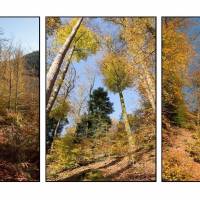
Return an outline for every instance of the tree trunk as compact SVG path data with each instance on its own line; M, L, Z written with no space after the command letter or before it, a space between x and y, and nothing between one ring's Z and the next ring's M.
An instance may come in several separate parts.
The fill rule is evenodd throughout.
M151 76L150 72L148 70L145 66L141 66L142 72L140 76L142 77L140 78L142 82L143 86L144 90L145 89L147 96L148 99L150 103L154 113L155 113L155 82Z
M60 69L63 62L65 56L76 34L80 26L83 19L84 18L80 18L77 22L75 26L73 28L70 34L63 45L59 51L59 52L53 62L51 66L48 71L47 75L47 79L46 96L46 103L48 103L51 94L56 80Z
M12 89L12 69L10 65L9 68L10 66L9 79L9 104L8 106L10 111L11 108L11 103Z
M14 106L15 112L17 111L18 97L18 92L19 78L19 62L17 59L16 69L16 81L15 96L15 108ZM20 58L16 58L18 59Z
M131 163L132 161L133 163L134 159L133 155L132 155L135 148L135 142L131 132L130 124L129 123L127 114L126 109L125 103L124 100L123 93L120 91L119 93L122 110L122 113L125 126L125 130L126 130L128 136L129 148L129 157Z
M131 131L130 126L128 120L127 111L126 113L126 108L123 95L122 92L119 92L120 100L122 109L122 113L125 126L125 129L128 134L131 134Z
M52 138L52 140L51 140L47 149L48 152L52 151L54 148L54 144L55 138L59 137L58 136L58 133L57 132L60 125L61 120L58 120L55 128L53 131Z
M53 91L51 97L50 96L49 101L47 105L47 111L46 109L47 114L47 116L50 112L54 104L60 90L66 75L67 71L68 71L72 56L74 51L74 47L73 46L69 53L68 57L67 62L64 68L59 81L57 85L54 87L56 87Z
M54 138L58 137L58 132L57 134L58 130L58 129L60 125L61 120L59 120L56 125L53 136Z

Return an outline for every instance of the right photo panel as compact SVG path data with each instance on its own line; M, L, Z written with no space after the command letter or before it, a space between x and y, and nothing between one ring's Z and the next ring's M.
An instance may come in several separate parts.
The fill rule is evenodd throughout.
M200 55L200 17L163 17L162 20L162 181L200 181Z

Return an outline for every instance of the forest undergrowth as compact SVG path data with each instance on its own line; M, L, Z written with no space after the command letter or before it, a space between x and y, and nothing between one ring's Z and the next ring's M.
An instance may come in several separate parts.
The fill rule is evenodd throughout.
M105 133L97 133L92 137L77 137L73 131L68 133L62 138L58 138L54 140L53 146L50 152L47 156L47 180L50 181L119 181L155 181L155 132L154 127L150 125L148 128L145 126L139 126L134 136L136 143L136 148L131 152L129 150L129 144L127 138L127 134L124 130L124 127L109 131ZM135 160L131 163L129 157L131 153ZM121 131L118 130L121 128Z

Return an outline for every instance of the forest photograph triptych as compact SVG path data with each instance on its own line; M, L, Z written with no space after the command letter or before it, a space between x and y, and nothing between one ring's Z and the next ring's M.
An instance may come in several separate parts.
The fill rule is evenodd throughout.
M200 17L162 17L159 25L156 17L68 17L50 16L45 18L45 27L41 27L40 17L0 17L0 178L0 182L40 182L40 171L45 171L46 182L77 182L81 181L106 182L157 182L157 165L161 165L162 172L161 177L164 182L200 181ZM161 58L157 57L158 26L161 27ZM40 160L41 148L45 149L45 170L41 168ZM161 91L157 91L157 72L161 70ZM161 146L162 163L157 162L157 151L159 142ZM40 53L40 40L45 40L45 55ZM45 117L46 129L40 131L40 119ZM46 58L46 66L40 65L40 54ZM161 116L161 134L156 125L159 116ZM45 97L40 98L40 82L44 91ZM41 69L45 69L45 80L41 78L40 73ZM41 99L45 99L45 108L40 107ZM40 140L44 135L46 144L40 145ZM45 36L40 36L40 27L45 30ZM162 60L162 66L157 65L158 58ZM162 141L157 141L157 134L161 135ZM157 111L157 105L161 103L161 110ZM158 94L161 94L161 102L158 101Z

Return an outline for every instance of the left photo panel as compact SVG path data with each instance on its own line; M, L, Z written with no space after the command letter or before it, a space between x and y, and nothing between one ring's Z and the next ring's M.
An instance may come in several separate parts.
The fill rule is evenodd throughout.
M40 179L40 99L40 30L40 17L0 17L0 97L0 181L18 182L39 181Z

